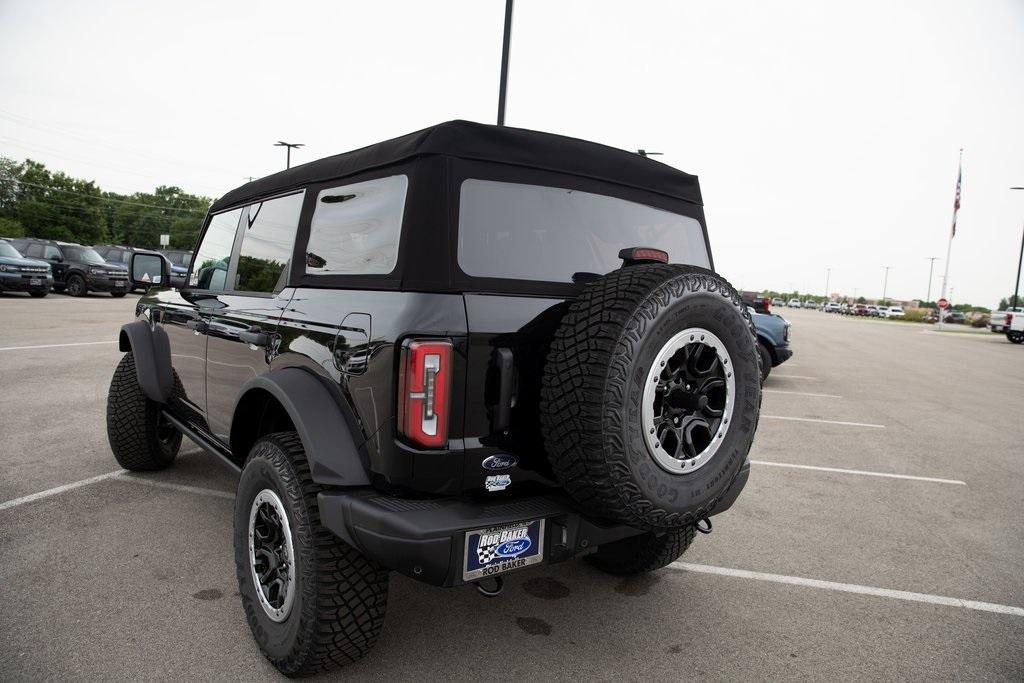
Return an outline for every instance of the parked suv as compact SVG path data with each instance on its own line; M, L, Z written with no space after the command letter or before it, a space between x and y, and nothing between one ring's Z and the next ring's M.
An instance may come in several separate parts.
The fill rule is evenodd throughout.
M40 259L49 263L52 270L54 291L67 293L72 296L84 296L91 291L109 292L113 297L124 297L128 290L128 273L126 268L109 263L91 247L72 243L31 238L17 238L10 240L16 249L28 258Z
M679 558L699 531L711 531L710 517L730 508L746 482L761 398L759 356L751 319L736 290L714 272L697 178L633 153L546 133L456 121L277 173L232 190L211 206L183 289L167 289L165 263L145 254L131 255L131 277L162 272L119 337L123 356L110 384L106 424L114 457L127 470L159 470L172 464L184 434L240 473L234 508L234 556L241 601L253 636L268 659L284 674L300 675L358 659L374 645L383 624L390 570L439 587L474 583L489 596L500 592L503 573L583 555L598 569L621 577L655 570Z
M27 292L33 297L45 297L48 293L53 282L49 264L42 261L25 258L7 239L0 239L0 292L11 291L22 291Z

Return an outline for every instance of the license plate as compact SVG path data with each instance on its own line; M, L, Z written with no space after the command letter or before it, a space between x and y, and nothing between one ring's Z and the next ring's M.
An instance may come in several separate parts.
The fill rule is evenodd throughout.
M473 581L543 562L544 519L481 529L467 532L465 539L464 568L463 577L464 581Z
M118 288L122 288L125 287L125 283L119 281L114 283L114 286Z
M35 278L31 278L29 282L30 286L38 286L42 284L42 283L41 279Z

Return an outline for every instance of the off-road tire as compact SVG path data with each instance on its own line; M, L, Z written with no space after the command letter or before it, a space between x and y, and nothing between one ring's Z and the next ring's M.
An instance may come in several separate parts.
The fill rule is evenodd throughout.
M593 282L570 306L552 340L542 380L540 415L545 447L555 475L570 495L590 514L650 531L682 529L710 515L739 472L756 430L761 399L760 359L750 315L735 289L711 270L690 266L652 264L624 267ZM639 414L648 371L662 345L675 334L695 324L715 334L729 347L735 384L733 420L714 456L698 470L676 475L660 467L648 451Z
M111 297L116 298L121 298L125 296L127 292L111 292Z
M264 655L279 671L288 676L306 676L357 661L369 652L378 638L384 622L388 591L388 571L341 540L321 525L316 495L324 488L313 482L300 439L295 432L280 432L261 437L253 446L241 475L235 500L234 535L236 572L243 608L253 636ZM294 601L284 621L276 622L269 618L255 592L260 589L253 582L248 547L248 523L253 500L262 489L270 489L279 497L287 512L297 568Z
M76 274L71 274L66 281L65 290L69 296L78 297L85 297L88 293L88 288L83 276Z
M602 571L611 575L628 577L655 571L669 565L683 555L693 541L695 535L694 526L687 526L681 529L677 529L658 534L649 532L601 546L597 551L584 557L590 564Z
M759 341L757 345L760 359L760 373L762 385L768 377L772 368L772 362L771 353L763 342Z
M1006 337L1011 343L1018 344L1024 343L1024 332L1018 331L1006 331Z
M49 292L47 291L33 291L29 292L30 296L36 298L42 298L47 296Z
M160 417L160 404L149 399L138 384L133 352L127 352L116 367L109 389L107 404L107 435L114 457L123 468L134 471L152 471L164 469L172 464L180 448L182 435ZM180 381L175 373L175 391L181 392Z

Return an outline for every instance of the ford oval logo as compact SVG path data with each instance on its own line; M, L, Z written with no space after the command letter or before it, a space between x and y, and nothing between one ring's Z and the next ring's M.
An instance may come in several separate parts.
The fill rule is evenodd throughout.
M508 469L517 465L518 461L516 457L510 454L497 454L489 457L482 461L482 468L493 471Z
M532 543L529 538L522 538L501 543L496 547L495 552L498 557L508 558L517 556L525 552L531 547Z

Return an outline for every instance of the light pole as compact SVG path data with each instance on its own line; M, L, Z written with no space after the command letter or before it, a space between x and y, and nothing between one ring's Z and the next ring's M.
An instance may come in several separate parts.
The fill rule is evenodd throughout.
M1018 261L1018 269L1015 283L1013 299L1011 305L1011 309L1016 308L1019 304L1019 297L1018 297L1021 274L1021 265L1024 260L1024 228L1022 228L1022 235L1020 255ZM1010 190L1024 190L1024 187L1011 187Z
M825 296L826 300L830 300L829 289L830 275L832 268L826 268L826 277Z
M505 126L505 116L510 46L511 30L513 10L513 0L506 0L501 68L500 74L499 95L497 121L497 126Z
M884 277L882 302L886 301L887 285L888 272L892 268L889 266L883 266L885 272Z
M932 282L932 273L934 262L939 257L926 257L926 260L930 261L929 271L928 284L927 292L925 301L930 301L930 290Z
M291 143L279 141L274 144L274 146L282 146L286 148L286 168L290 168L290 153L292 148L299 148L304 146L304 143Z

